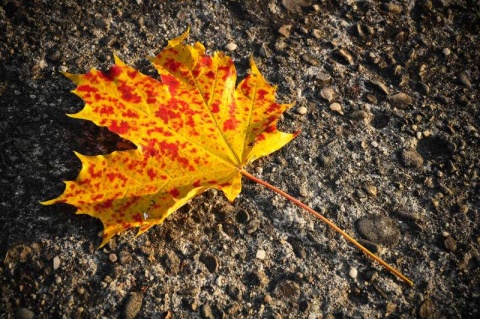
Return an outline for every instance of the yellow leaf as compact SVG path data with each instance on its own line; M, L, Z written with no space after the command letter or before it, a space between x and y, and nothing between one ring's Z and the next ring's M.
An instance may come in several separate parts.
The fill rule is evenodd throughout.
M158 71L161 81L151 78L126 65L115 55L115 64L105 73L94 69L86 74L64 74L78 86L73 92L85 101L85 108L70 117L89 120L104 127L137 145L135 150L117 151L107 155L87 156L77 154L82 163L82 168L75 181L67 181L64 193L57 198L47 201L42 204L67 203L77 207L79 214L87 214L100 219L104 226L102 246L113 236L131 227L139 227L139 234L156 225L195 196L211 188L222 190L229 200L233 201L241 191L241 172L244 166L261 157L278 150L294 138L296 134L290 134L277 131L276 124L281 114L292 105L275 103L275 87L268 84L251 58L251 73L236 86L236 72L232 59L218 51L212 56L206 55L204 46L199 43L189 46L182 43L188 35L188 30L179 37L169 41L168 46L151 61Z

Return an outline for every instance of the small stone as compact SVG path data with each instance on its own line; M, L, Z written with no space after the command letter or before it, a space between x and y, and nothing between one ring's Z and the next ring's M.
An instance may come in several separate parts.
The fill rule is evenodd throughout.
M262 43L262 44L259 50L259 54L263 57L265 58L269 58L273 55L272 54L266 43Z
M446 57L450 55L451 54L451 50L448 48L444 48L442 51L442 52L445 56Z
M212 273L214 273L218 270L219 266L219 262L217 258L215 256L211 255L208 255L204 257L202 261L205 265L208 270Z
M391 314L396 310L397 306L395 303L388 301L386 307L386 311L385 316L387 317Z
M463 84L465 87L470 88L471 88L472 84L470 78L470 77L467 72L464 71L460 73L459 72L458 79L462 85Z
M62 278L58 276L56 276L54 280L55 284L57 284L57 285L61 283L62 282Z
M327 101L330 102L334 99L336 95L333 89L334 88L328 87L323 87L320 92L320 96Z
M458 170L458 169L454 163L450 160L449 159L446 163L445 167L449 173L452 173Z
M345 113L343 113L341 104L335 102L329 105L331 106L329 106L330 110L331 110L340 114L342 115Z
M286 38L290 36L292 27L292 25L283 25L279 28L278 33L285 37L287 37Z
M380 244L389 247L393 246L398 243L400 237L400 233L399 226L397 221L391 218L384 216L376 215L371 216L366 216L359 219L356 224L358 230L361 235L368 240L376 244Z
M73 295L69 295L67 299L67 305L71 307L72 306L74 305L75 301L75 299Z
M15 313L15 319L33 319L35 315L32 311L26 308L19 308Z
M435 311L435 306L433 302L429 299L426 299L422 304L420 307L419 312L418 314L420 318L425 319L431 319L436 318Z
M316 79L323 82L327 82L331 80L331 76L329 74L321 72L319 72L318 74L317 72Z
M355 191L355 195L360 199L363 199L367 197L365 193L362 191L358 189Z
M61 55L60 51L56 49L53 49L47 54L46 59L53 62L58 61L60 59Z
M256 258L262 260L264 260L266 256L266 254L265 250L257 250L256 254Z
M260 227L261 223L258 219L251 219L247 224L246 230L247 234L251 234L255 233L258 229Z
M431 136L431 132L428 130L426 130L422 132L423 136L427 137Z
M303 60L308 63L314 66L318 66L319 65L319 61L318 60L315 56L310 53L305 53L301 55L302 60Z
M227 291L228 295L232 297L233 299L237 301L241 301L243 297L242 296L242 290L237 286L233 284L229 284L227 287Z
M313 29L312 32L312 36L317 39L321 39L323 36L322 31L318 29Z
M231 51L231 52L236 50L238 48L237 44L233 43L235 42L232 42L228 43L226 46L225 44L225 48L227 51Z
M300 300L299 306L299 310L302 312L307 312L309 308L309 304L308 301L304 300L302 300L301 302Z
M59 257L57 256L55 256L53 260L53 269L56 270L60 267L60 262L61 262Z
M282 0L281 3L282 5L289 13L294 14L298 14L302 13L302 7L304 7L306 5L304 0Z
M422 167L424 162L423 158L419 153L414 150L404 150L401 155L401 159L405 167L423 168Z
M345 50L344 49L340 49L336 51L337 56L341 57L343 60L349 64L353 64L353 59L352 55Z
M358 273L357 269L354 267L352 267L349 272L349 276L354 279L357 277Z
M207 304L205 304L201 307L200 311L202 318L207 319L213 319L215 318L212 312L211 307Z
M297 110L296 110L298 114L303 115L305 115L308 111L308 109L304 106L300 106L302 107L297 108Z
M121 250L119 253L119 260L120 264L125 265L129 264L132 260L132 257L129 251L125 250Z
M425 95L428 95L430 92L430 87L426 84L422 82L420 83L419 84L419 88L421 92Z
M263 172L263 167L259 166L258 166L254 168L256 174L262 174Z
M143 301L143 294L138 292L131 292L128 298L124 308L123 311L123 317L126 319L133 319L137 316L140 311Z
M264 287L269 284L269 279L265 273L263 269L259 269L254 272L248 274L247 276L249 281L251 285L255 286Z
M111 35L108 35L100 39L100 44L105 47L111 47L114 43L116 41L116 37L115 37Z
M467 205L457 204L456 207L455 206L457 212L461 214L467 214L469 210L469 207Z
M444 245L447 250L451 252L455 252L457 249L457 245L456 241L452 236L448 236L444 241Z
M99 18L95 18L93 22L95 26L101 29L106 29L107 27L107 22L103 19Z
M174 318L173 311L171 309L167 309L167 311L162 314L164 315L160 318L167 319L172 319ZM151 317L152 319L156 318L158 318L153 316Z
M398 14L402 12L402 6L391 2L384 4L384 6L383 6L385 10L391 13Z
M176 253L171 250L167 250L164 255L163 257L162 255L161 261L168 272L170 272L174 274L178 273L180 266L181 261L180 260Z
M420 2L419 4L423 9L428 11L432 9L433 5L432 1L430 0L421 0L418 2Z
M79 286L77 289L77 293L80 295L83 295L85 292L85 288L83 286Z
M368 184L364 186L364 188L367 194L371 196L376 197L377 195L377 190L376 186L369 184Z
M362 110L356 110L352 112L351 115L350 115L353 120L360 122L360 121L364 121L368 120L369 116L370 115L366 112Z
M273 300L273 298L268 294L267 293L264 297L264 302L267 304L271 304Z
M370 103L373 104L377 104L378 102L378 100L375 95L371 94L367 94L366 96L366 100Z
M392 104L393 105L397 107L402 109L406 107L411 104L412 104L413 100L410 96L402 92L399 92L389 97L389 99Z
M377 79L372 79L374 80L370 80L370 83L375 87L382 92L387 95L389 95L390 92L387 86L381 81Z
M301 292L300 290L300 286L295 282L291 280L283 280L279 282L278 282L274 290L274 294L277 299L282 300L286 300L294 302L296 302L300 296Z
M364 30L363 32L363 28L361 24L357 24L356 27L357 32L360 37L364 37L365 35Z
M110 253L108 259L109 257L110 262L115 263L118 259L117 255L114 253Z
M236 215L236 221L241 224L244 224L248 222L250 218L250 217L247 211L243 209L241 209Z

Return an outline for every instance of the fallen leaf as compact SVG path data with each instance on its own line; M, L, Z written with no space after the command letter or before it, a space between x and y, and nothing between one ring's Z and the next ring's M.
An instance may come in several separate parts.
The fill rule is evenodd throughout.
M43 204L67 203L78 208L77 214L86 214L100 219L104 226L102 246L113 236L131 227L139 227L139 235L154 225L162 223L164 219L197 195L211 188L222 190L230 202L241 193L241 172L244 166L261 157L276 151L293 139L296 135L278 131L276 125L280 115L293 105L276 103L274 97L276 88L267 83L251 58L251 73L235 87L236 71L231 58L218 51L212 56L206 55L204 46L198 42L191 46L182 43L188 35L188 29L184 34L170 41L165 49L151 60L160 75L160 81L143 74L125 64L116 56L114 65L105 73L94 69L86 74L64 74L78 86L73 92L85 101L85 108L70 117L89 120L104 127L137 145L135 150L117 151L107 155L87 156L76 153L83 166L75 181L65 181L66 189L62 195Z

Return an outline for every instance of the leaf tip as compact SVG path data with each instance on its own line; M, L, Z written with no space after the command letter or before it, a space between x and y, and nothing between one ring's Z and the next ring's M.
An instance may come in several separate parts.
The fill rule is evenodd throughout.
M190 25L188 25L186 31L179 36L175 38L168 41L168 46L170 47L174 47L182 43L189 35L190 29Z

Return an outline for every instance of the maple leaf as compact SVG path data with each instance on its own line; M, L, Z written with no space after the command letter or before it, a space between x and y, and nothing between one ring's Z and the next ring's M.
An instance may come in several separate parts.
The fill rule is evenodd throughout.
M413 282L367 249L329 220L301 202L274 186L248 173L244 166L283 147L297 135L278 131L276 126L281 114L293 105L274 102L276 88L267 83L256 66L254 60L250 59L251 73L236 86L236 71L231 58L218 51L212 56L206 55L204 46L198 42L191 46L182 43L188 35L188 29L182 35L169 41L167 48L150 60L160 75L160 81L143 74L125 64L116 56L114 65L106 72L93 69L87 74L64 74L78 86L73 92L85 101L85 106L79 113L68 116L92 121L99 126L103 126L134 144L136 149L116 152L107 155L87 156L75 153L82 162L82 168L75 181L66 181L65 191L58 197L41 204L66 203L75 206L78 214L86 214L100 219L104 226L101 248L115 235L129 228L138 227L138 235L153 226L162 223L164 219L197 195L211 188L220 189L231 202L241 193L241 177L245 176L283 196L321 220L391 272L409 284Z
M77 214L86 214L100 219L105 227L101 247L113 236L131 227L139 227L139 235L154 225L162 223L164 219L195 196L211 188L222 190L230 202L241 192L241 172L246 164L277 150L293 139L297 135L278 131L276 127L279 116L293 105L275 103L275 88L266 82L251 57L251 73L236 87L236 71L231 58L219 52L211 56L206 55L204 46L197 42L192 46L181 44L188 34L188 29L184 34L170 41L165 49L151 60L160 75L160 82L126 65L116 56L114 65L105 73L94 69L86 74L64 74L78 86L73 92L86 102L84 109L70 117L92 121L99 126L105 126L111 131L137 145L135 150L117 151L107 155L87 156L76 153L82 163L82 168L76 180L65 182L66 188L62 195L42 204L67 203L77 207Z

